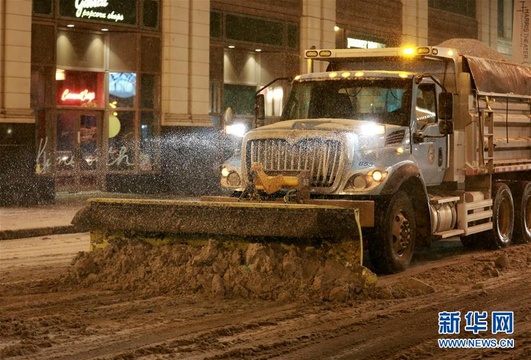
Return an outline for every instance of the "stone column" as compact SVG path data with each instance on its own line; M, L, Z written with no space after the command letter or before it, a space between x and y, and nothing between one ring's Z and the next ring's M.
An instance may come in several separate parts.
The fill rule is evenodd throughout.
M335 49L335 33L334 29L336 18L336 2L328 0L302 0L302 16L300 26L300 42L301 52L314 46L319 49ZM301 62L301 72L307 72L307 66L306 62L302 57ZM324 64L320 66L317 62L314 71L324 71Z
M435 45L433 44L428 44L428 0L402 0L402 45L420 46L425 45Z
M476 18L478 22L478 40L479 40L495 49L497 49L498 38L497 33L497 17L498 13L497 6L497 1L476 1Z
M178 1L163 1L162 21L163 37L162 84L162 126L212 126L208 113L209 109L209 62L210 28L209 22L210 8L210 0L182 0Z
M0 1L0 123L35 123L30 106L31 53L31 42L32 0L13 1Z

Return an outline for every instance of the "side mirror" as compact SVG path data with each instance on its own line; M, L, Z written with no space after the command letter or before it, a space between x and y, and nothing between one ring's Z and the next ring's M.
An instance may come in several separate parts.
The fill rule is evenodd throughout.
M258 127L265 125L265 96L262 94L258 94L255 98L255 126Z
M441 120L451 120L453 117L453 96L451 93L447 92L443 92L439 94L438 118Z
M439 131L440 133L445 135L449 135L453 134L454 130L453 123L451 120L443 120L439 121Z

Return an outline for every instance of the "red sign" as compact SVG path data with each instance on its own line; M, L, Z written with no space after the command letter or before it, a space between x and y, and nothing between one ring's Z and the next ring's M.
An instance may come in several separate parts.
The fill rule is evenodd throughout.
M73 70L65 70L63 80L58 79L56 82L57 88L56 99L57 105L62 106L87 107L104 107L105 92L104 87L104 77L105 73L101 72L75 71Z
M78 92L74 91L71 90L67 88L63 92L61 96L61 101L64 102L73 102L80 103L89 102L95 100L96 96L96 94L94 91L90 91L87 89Z

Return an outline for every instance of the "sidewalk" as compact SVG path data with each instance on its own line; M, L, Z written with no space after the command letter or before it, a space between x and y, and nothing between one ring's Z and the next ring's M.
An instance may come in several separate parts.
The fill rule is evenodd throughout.
M70 223L74 216L84 205L86 200L92 198L177 198L177 195L146 195L111 193L95 191L96 192L61 193L57 193L55 203L48 205L41 205L22 207L0 207L0 240L22 238L81 232L76 228Z

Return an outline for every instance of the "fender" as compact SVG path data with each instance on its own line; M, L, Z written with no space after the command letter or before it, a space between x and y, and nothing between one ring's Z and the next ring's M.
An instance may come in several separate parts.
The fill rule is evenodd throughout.
M425 184L421 175L419 171L418 167L412 164L406 164L393 171L389 178L386 182L380 193L382 195L391 195L397 192L402 186L405 183L410 179L414 177L421 184L426 199L428 198Z
M431 242L431 214L429 210L429 198L424 181L417 167L412 164L405 164L392 173L385 185L380 194L385 196L394 194L401 188L407 192L412 200L415 211L417 215L417 228L419 236L419 245L430 246Z

